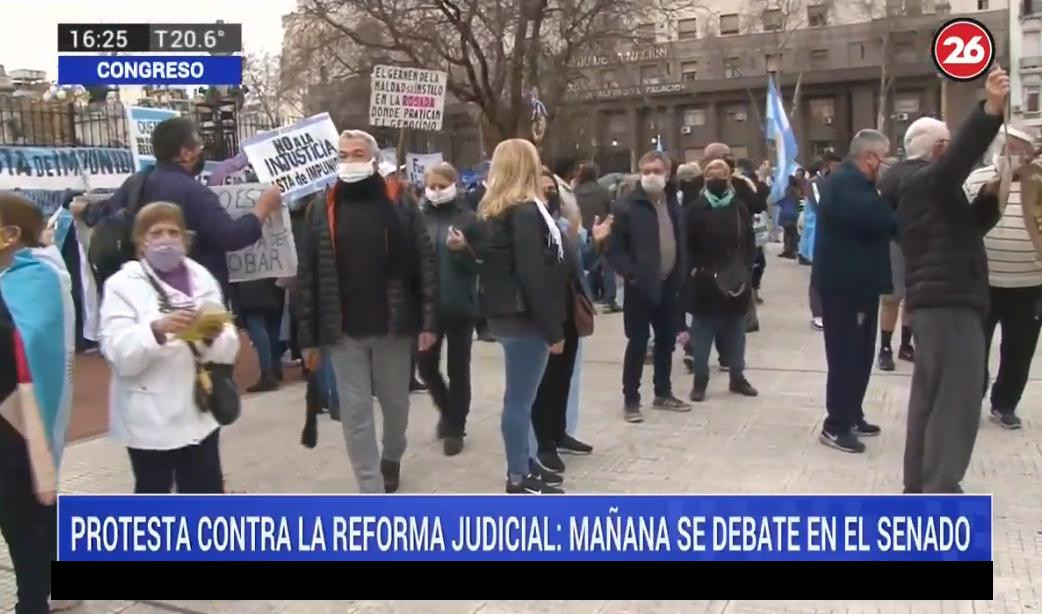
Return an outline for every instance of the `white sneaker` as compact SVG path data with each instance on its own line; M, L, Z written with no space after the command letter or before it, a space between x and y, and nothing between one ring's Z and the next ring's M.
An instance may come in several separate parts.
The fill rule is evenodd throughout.
M811 323L812 328L819 331L823 330L823 317L813 317Z

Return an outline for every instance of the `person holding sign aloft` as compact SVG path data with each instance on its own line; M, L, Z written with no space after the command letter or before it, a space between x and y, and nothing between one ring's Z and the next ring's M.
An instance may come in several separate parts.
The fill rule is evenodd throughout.
M377 141L361 130L346 130L340 135L338 179L335 184L311 201L298 247L298 339L308 370L316 370L320 355L329 356L335 375L340 405L340 416L348 452L360 490L364 493L396 492L400 485L400 461L405 451L412 347L416 343L420 352L428 350L436 341L438 297L438 270L424 220L417 208L391 201L384 179L376 172ZM373 419L373 392L379 401L383 417L383 447L378 446Z
M986 362L984 320L990 306L988 266L983 237L1000 219L998 181L986 184L969 200L962 186L1002 126L1010 77L998 66L987 77L984 102L973 110L953 138L944 123L932 118L922 118L913 123L905 134L905 147L909 157L891 170L899 187L897 197L898 236L906 263L906 298L909 310L914 312L913 331L916 346L904 460L904 486L907 493L958 493L971 457L977 433Z

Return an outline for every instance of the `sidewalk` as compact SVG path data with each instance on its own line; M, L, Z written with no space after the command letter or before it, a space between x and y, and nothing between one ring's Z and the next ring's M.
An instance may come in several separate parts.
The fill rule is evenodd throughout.
M620 382L623 339L621 314L598 318L596 335L587 341L582 378L581 437L596 447L592 457L567 458L566 489L578 493L862 493L900 493L905 410L912 365L903 362L894 374L874 373L866 401L867 417L883 426L882 436L868 441L866 455L847 455L825 448L816 441L823 412L825 363L821 335L810 329L806 300L807 268L777 257L769 254L763 295L768 303L760 308L761 331L748 337L748 378L762 393L754 400L728 394L726 374L714 371L707 402L685 415L645 409L645 423L631 426L622 421ZM1042 511L1042 361L1038 359L1022 405L1024 430L1009 432L983 420L974 458L964 486L969 493L994 493L995 600L990 602L682 602L283 602L91 602L76 611L93 613L226 612L291 612L558 613L689 612L721 613L812 612L932 613L1037 612L1042 604ZM302 385L247 399L244 418L222 433L222 449L228 489L241 492L355 492L339 425L320 417L319 445L312 451L298 445L304 417ZM499 425L503 370L499 346L476 342L473 363L475 389L466 449L462 455L445 459L435 438L436 413L426 395L413 395L408 452L403 460L402 492L502 492L504 467ZM133 484L125 451L104 436L70 446L61 472L64 492L129 492ZM14 582L5 548L0 563L0 603L10 609L14 602ZM673 380L677 396L686 396L691 386L677 355ZM651 367L645 369L645 390L650 389Z

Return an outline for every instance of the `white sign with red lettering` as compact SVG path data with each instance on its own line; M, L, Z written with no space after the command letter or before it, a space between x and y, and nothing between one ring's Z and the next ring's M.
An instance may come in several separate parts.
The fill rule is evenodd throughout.
M410 128L432 131L440 130L442 126L447 79L447 72L389 65L377 65L372 68L369 119L370 125L397 128Z

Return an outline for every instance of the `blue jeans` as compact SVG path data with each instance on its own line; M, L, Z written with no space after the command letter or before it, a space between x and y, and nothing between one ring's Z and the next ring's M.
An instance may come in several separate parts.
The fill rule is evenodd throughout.
M501 426L507 460L508 475L515 478L529 473L529 435L531 428L531 413L549 356L549 347L543 337L531 336L497 338L504 348L505 366L505 386Z
M732 380L740 379L743 375L745 364L744 360L746 323L744 314L703 317L696 316L693 320L690 330L695 379L705 381L709 379L709 356L715 339L718 343L718 351L726 360Z
M603 302L607 303L616 302L617 295L616 280L616 273L611 267L607 259L602 257L600 260L600 266L601 280L603 292L602 298Z
M281 375L281 344L280 340L281 326L281 311L273 310L246 310L243 316L249 336L257 354L259 366L262 374L269 374L275 376Z

